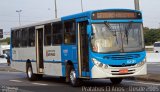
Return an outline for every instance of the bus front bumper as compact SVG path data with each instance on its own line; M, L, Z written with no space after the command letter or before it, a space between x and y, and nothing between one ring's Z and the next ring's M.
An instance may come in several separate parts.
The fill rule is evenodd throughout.
M93 67L91 70L92 74L91 72L91 78L111 78L116 77L114 78L118 77L116 78L121 77L132 77L130 76L134 77L132 76L146 75L147 73L147 67L146 63L140 67L109 67L106 69L99 67L95 65ZM124 69L128 69L128 72L126 73L119 73L121 72L119 71Z

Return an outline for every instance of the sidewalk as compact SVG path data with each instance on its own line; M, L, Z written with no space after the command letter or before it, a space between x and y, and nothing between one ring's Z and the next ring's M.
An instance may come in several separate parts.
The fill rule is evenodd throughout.
M13 72L19 72L16 70L11 68L11 67L4 63L0 63L0 71L4 71Z

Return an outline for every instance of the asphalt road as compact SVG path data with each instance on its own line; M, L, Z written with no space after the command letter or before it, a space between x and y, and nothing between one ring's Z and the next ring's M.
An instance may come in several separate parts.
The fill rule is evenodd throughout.
M148 63L147 66L147 72L151 74L160 74L160 63Z
M62 78L58 78L54 77L46 76L41 80L32 82L27 80L26 78L26 74L21 72L12 72L0 71L0 92L2 91L3 92L96 92L94 91L99 92L120 92L142 92L146 91L159 92L160 90L160 83L154 82L137 81L131 80L123 80L123 82L122 83L118 85L114 85L107 79L103 79L89 80L83 81L83 84L79 87L77 87L75 88L66 83L65 82ZM11 91L5 91L7 90L13 90Z
M46 76L41 80L36 81L32 81L32 82L27 80L26 75L25 73L12 71L3 71L1 70L0 73L0 92L146 92L144 91L149 92L147 91L154 92L160 92L160 83L156 82L151 82L135 80L123 80L121 84L117 85L115 85L111 84L110 80L106 79L105 79L85 80L80 87L77 87L75 88L66 83L65 83L64 79L56 77ZM157 64L148 64L148 73L159 73L160 75L160 64L156 63ZM7 64L0 64L0 69L4 69L6 70L8 69L10 70L10 67L7 66ZM8 91L8 90L12 90L13 91Z

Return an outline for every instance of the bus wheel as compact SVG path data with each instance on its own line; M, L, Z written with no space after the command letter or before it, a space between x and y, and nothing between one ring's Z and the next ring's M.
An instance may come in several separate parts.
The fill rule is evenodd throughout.
M71 69L70 74L69 78L70 76L70 81L71 85L75 87L80 85L80 79L78 79L76 73L74 69Z
M26 70L28 80L32 81L36 80L36 76L33 72L31 64L28 64L27 67L27 72Z
M121 78L110 78L111 82L114 84L120 84L121 83L123 79Z

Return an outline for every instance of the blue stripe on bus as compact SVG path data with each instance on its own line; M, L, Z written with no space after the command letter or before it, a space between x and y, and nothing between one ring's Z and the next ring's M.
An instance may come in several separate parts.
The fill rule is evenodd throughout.
M26 62L28 60L13 60L12 58L12 62ZM29 60L32 62L37 62L34 60Z
M65 62L57 61L44 61L44 63L63 63ZM11 60L14 62L26 62L28 60ZM32 62L36 62L36 60L29 60Z

